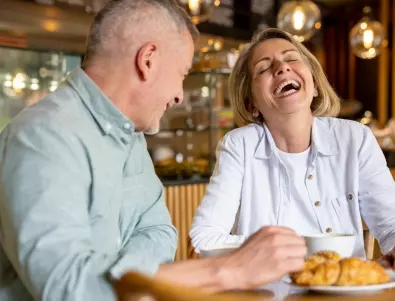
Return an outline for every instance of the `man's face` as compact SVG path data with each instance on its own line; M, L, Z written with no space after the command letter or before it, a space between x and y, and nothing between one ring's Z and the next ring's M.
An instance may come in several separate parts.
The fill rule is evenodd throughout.
M144 121L143 130L146 134L154 134L158 132L160 127L160 120L166 110L172 107L173 105L182 103L183 99L183 82L189 71L192 62L194 50L194 44L189 32L185 31L181 36L179 41L167 40L168 46L160 50L156 61L157 67L151 75L150 86L147 92L146 107L146 116Z

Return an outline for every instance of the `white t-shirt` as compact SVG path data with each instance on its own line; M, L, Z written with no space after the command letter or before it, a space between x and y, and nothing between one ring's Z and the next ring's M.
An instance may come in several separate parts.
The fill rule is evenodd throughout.
M303 229L311 229L311 233L315 232L320 233L320 228L313 208L314 204L311 203L305 183L310 153L310 147L302 153L287 153L278 149L278 154L286 169L289 177L290 193L290 199L287 204L284 214L283 225L291 228L301 235L309 233L303 233Z

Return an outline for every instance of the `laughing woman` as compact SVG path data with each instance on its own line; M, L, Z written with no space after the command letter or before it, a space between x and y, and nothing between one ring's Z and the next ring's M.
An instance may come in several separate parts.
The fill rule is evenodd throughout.
M354 256L365 257L361 215L373 235L377 238L384 253L392 251L395 245L395 185L382 152L370 130L365 126L357 122L335 118L340 108L339 98L329 84L318 61L304 46L285 32L275 29L267 29L256 34L250 43L240 55L231 75L229 84L230 96L239 128L228 133L219 144L217 154L217 165L195 217L190 234L196 252L212 244L231 244L240 243L263 226L274 225L290 227L300 234L325 233L353 233L357 235Z

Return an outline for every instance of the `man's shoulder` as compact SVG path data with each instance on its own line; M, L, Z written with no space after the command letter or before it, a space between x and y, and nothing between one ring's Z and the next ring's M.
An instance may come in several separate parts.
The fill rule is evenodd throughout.
M7 126L5 131L9 134L16 134L21 131L27 131L30 129L34 129L38 127L43 128L48 128L52 129L56 128L66 130L69 128L71 129L80 118L79 113L81 106L81 100L73 89L70 86L66 85L51 93L36 103L25 108L18 114L14 118Z

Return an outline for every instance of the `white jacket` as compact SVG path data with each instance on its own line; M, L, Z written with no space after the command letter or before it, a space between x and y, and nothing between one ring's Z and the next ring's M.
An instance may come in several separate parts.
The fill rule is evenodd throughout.
M316 116L313 123L311 153L305 183L311 203L320 202L321 206L313 206L315 216L300 216L300 219L314 219L319 224L320 232L326 233L328 228L334 233L354 233L358 235L354 251L355 256L365 257L361 215L374 236L379 242L383 252L389 252L395 245L395 183L387 166L385 158L374 136L369 128L354 121ZM290 197L289 180L285 166L280 162L274 140L266 125L251 124L234 130L226 135L219 144L217 152L217 164L203 199L196 213L190 233L193 245L197 251L211 244L243 242L246 238L264 226L271 225L284 225L284 213L288 206ZM311 233L312 229L303 229L303 232Z

